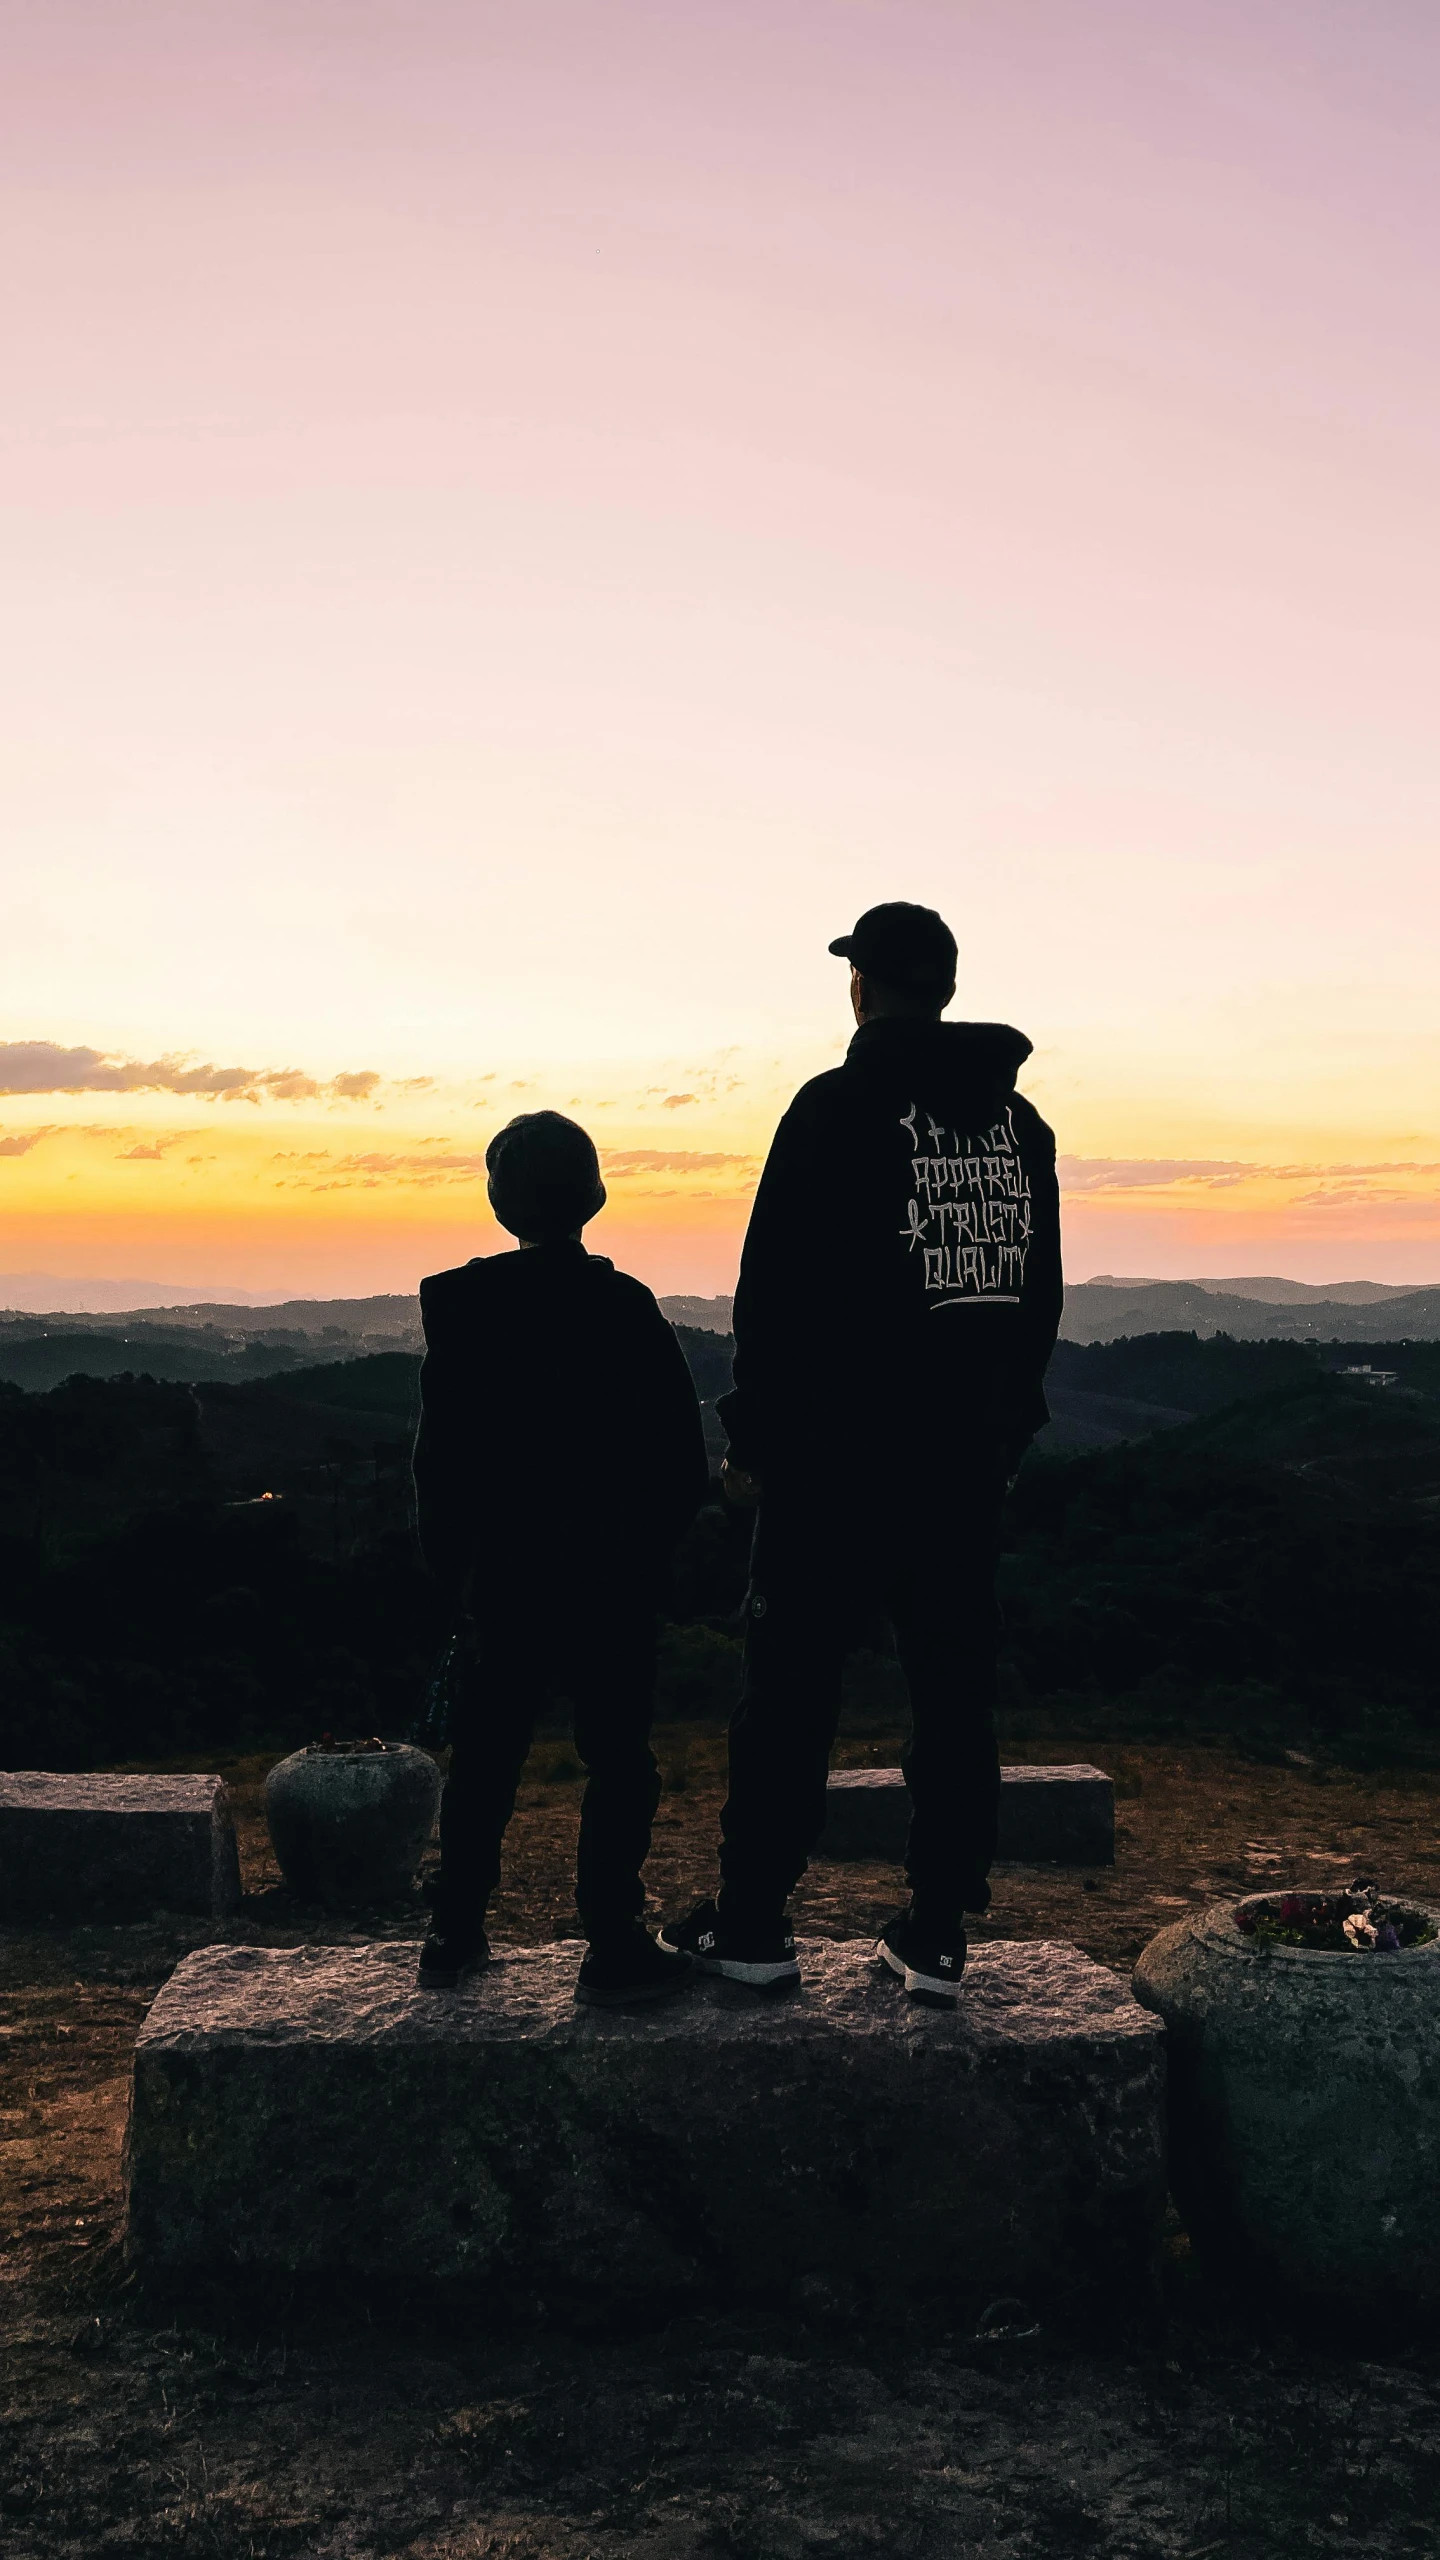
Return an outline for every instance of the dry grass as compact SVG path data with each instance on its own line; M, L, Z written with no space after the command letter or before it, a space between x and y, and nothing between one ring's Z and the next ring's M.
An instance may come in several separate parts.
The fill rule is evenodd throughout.
M1063 1937L1116 1969L1127 1970L1149 1937L1190 1906L1283 1879L1318 1885L1367 1872L1392 1889L1440 1901L1440 1771L1354 1772L1320 1766L1258 1764L1215 1746L1094 1742L1083 1736L1058 1736L1007 1754L1032 1761L1098 1760L1116 1779L1117 1853L1114 1869L998 1868L992 1912L971 1934L1007 1938ZM530 1756L506 1847L505 1873L492 1909L493 1935L524 1945L574 1935L573 1852L583 1777L564 1735L541 1739ZM655 1739L664 1785L648 1873L652 1911L671 1912L715 1887L714 1850L726 1768L724 1734L706 1725L662 1727ZM816 1862L796 1892L794 1910L801 1931L835 1938L867 1934L894 1906L902 1888L898 1870L887 1863ZM248 1904L246 1926L285 1939L297 1930L264 1827L262 1793L268 1755L213 1762L227 1779L235 1802ZM836 1766L893 1766L901 1748L896 1736L839 1742ZM366 1933L404 1934L422 1925L417 1913L365 1915Z

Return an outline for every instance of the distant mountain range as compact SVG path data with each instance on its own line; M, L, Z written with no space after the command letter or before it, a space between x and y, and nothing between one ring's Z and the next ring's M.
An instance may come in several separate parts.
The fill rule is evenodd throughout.
M1204 1338L1223 1332L1244 1341L1269 1340L1359 1342L1440 1340L1440 1285L1403 1291L1371 1283L1341 1283L1333 1292L1279 1279L1237 1282L1127 1280L1105 1277L1067 1287L1061 1337L1072 1342L1100 1342L1160 1332L1194 1332Z
M1189 1286L1212 1294L1252 1300L1272 1305L1298 1305L1324 1301L1353 1305L1370 1305L1389 1299L1423 1293L1439 1284L1386 1284L1364 1280L1311 1284L1276 1276L1213 1278L1191 1276L1179 1283L1157 1281L1152 1277L1129 1277L1101 1274L1079 1287L1105 1287L1129 1291L1166 1286Z
M107 1331L141 1329L166 1335L207 1330L249 1339L291 1340L297 1343L341 1337L383 1337L378 1347L391 1347L397 1338L420 1340L419 1301L410 1294L344 1299L296 1299L275 1303L266 1300L108 1304L96 1303L107 1284L93 1283L83 1294L84 1301L40 1309L5 1308L0 1313L0 1325L53 1331L83 1318L86 1326Z
M262 1353L273 1353L276 1370L319 1351L332 1360L421 1346L418 1302L404 1294L347 1299L100 1305L102 1294L130 1284L88 1283L69 1307L0 1312L0 1341L9 1353L22 1339L74 1334L74 1368L89 1366L102 1339L114 1347L102 1367L151 1365L167 1344L191 1355L178 1364L178 1375L259 1374ZM1068 1287L1060 1336L1070 1343L1097 1343L1160 1333L1226 1334L1239 1341L1440 1342L1440 1284L1412 1289L1361 1280L1318 1286L1271 1276L1173 1281L1103 1275ZM661 1298L662 1310L676 1325L724 1336L732 1326L733 1297L680 1295ZM14 1366L0 1361L0 1376L15 1376Z
M0 1275L0 1325L32 1333L68 1329L83 1317L85 1330L159 1332L167 1336L210 1330L237 1340L306 1343L348 1337L377 1349L421 1342L418 1299L402 1294L346 1299L197 1301L159 1295L121 1295L142 1285L122 1282L52 1283L56 1292L69 1287L69 1297L38 1292L33 1300L7 1302L6 1291L17 1280L44 1275ZM672 1323L721 1334L730 1331L734 1298L675 1295L658 1301Z
M734 1300L732 1296L702 1297L681 1295L662 1297L658 1302L671 1324L727 1335L732 1328Z
M194 1291L179 1283L169 1284L132 1279L76 1278L33 1270L21 1272L0 1272L0 1309L33 1313L64 1313L69 1315L126 1314L142 1310L180 1308L193 1299ZM249 1308L265 1304L265 1294L234 1290L233 1303Z

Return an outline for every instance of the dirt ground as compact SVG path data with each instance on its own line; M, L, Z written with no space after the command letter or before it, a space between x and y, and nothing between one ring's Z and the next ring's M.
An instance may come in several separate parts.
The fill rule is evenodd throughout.
M355 1915L354 1929L290 1902L271 1860L259 1808L264 1762L234 1762L246 1906L223 1930L161 1914L125 1925L0 1930L0 2546L11 2560L108 2553L237 2560L525 2557L529 2560L852 2560L990 2560L990 2555L1098 2554L1101 2560L1257 2560L1260 2554L1440 2555L1440 2344L1301 2323L1214 2294L1173 2232L1162 2304L1133 2325L1058 2336L1005 2312L973 2333L879 2332L809 2321L684 2318L662 2329L601 2337L507 2330L373 2304L341 2311L292 2294L258 2311L213 2298L160 2306L135 2290L120 2260L120 2157L131 2043L156 1989L186 1950L215 1935L275 1943L420 1932L421 1907ZM1154 1930L1190 1905L1273 1880L1333 1881L1357 1871L1440 1901L1440 1779L1256 1766L1211 1750L1048 1741L1031 1758L1099 1758L1117 1776L1117 1862L1113 1871L1002 1870L983 1935L1068 1938L1122 1971ZM580 1788L567 1744L537 1746L512 1832L494 1934L514 1944L573 1934L568 1872ZM670 1910L709 1886L723 1744L688 1726L660 1737L666 1784L651 1872L657 1908ZM795 1900L802 1933L864 1935L898 1900L895 1869L850 1863L814 1867ZM884 1741L847 1746L851 1762L894 1758Z

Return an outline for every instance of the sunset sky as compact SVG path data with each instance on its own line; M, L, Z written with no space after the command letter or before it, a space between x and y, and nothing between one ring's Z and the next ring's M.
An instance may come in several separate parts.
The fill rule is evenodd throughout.
M1022 1082L1059 1132L1071 1279L1103 1271L1440 1280L1440 148L1440 13L1430 0L134 0L0 0L0 532L0 1273L131 1274L206 1294L379 1291L501 1241L484 1207L483 1146L513 1110L553 1102L594 1128L612 1191L590 1241L665 1289L729 1289L757 1167L789 1092L844 1047L846 974L824 946L879 897L937 904L961 941L959 1013L1018 1021L1036 1045Z

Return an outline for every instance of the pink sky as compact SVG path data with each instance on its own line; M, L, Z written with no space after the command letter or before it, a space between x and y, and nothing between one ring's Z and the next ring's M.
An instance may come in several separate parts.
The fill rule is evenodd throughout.
M919 896L947 912L962 942L961 1011L1018 1020L1037 1043L1027 1082L1073 1160L1069 1267L1440 1277L1440 762L1435 753L1440 20L1422 0L786 0L214 1L0 7L0 230L3 234L0 1039L381 1077L378 1099L264 1100L243 1143L221 1101L145 1100L137 1145L85 1138L93 1103L37 1090L0 1098L0 1268L117 1269L241 1286L394 1286L486 1224L463 1167L433 1216L404 1168L426 1143L463 1155L523 1092L576 1109L618 1153L696 1159L630 1182L616 1248L670 1287L728 1285L754 1165L791 1083L835 1054L844 988L824 943L877 896ZM393 1158L290 1197L272 1155Z

